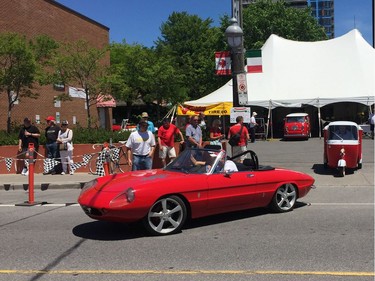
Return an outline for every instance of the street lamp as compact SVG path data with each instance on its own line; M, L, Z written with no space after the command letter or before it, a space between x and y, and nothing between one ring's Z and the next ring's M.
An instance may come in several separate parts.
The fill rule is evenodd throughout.
M231 24L225 31L225 35L227 39L228 44L231 48L232 62L232 68L233 88L233 107L238 107L240 104L239 93L243 94L243 98L241 99L241 103L246 103L244 99L247 101L246 73L244 69L244 59L243 36L243 32L240 26L239 26L236 18L233 18L230 20ZM240 87L238 81L238 77L242 79L242 81L245 76L244 85L241 81Z

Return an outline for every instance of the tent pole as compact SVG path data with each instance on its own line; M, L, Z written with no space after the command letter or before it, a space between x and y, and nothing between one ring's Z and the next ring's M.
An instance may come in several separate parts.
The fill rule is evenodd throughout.
M320 106L318 103L318 117L319 131L319 139L321 139L321 115Z
M266 140L267 140L269 131L270 119L271 104L271 100L269 103L269 107L267 119L267 123L266 134L265 138L266 136Z

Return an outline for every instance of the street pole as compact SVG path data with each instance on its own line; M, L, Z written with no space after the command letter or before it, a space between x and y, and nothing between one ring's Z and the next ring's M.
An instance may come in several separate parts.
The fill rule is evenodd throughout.
M225 32L228 42L228 44L231 48L232 63L231 67L232 71L233 97L233 107L238 107L241 105L246 105L247 101L247 96L246 73L244 67L244 58L243 35L243 31L239 26L235 17L230 20L231 24L226 30ZM238 83L241 81L241 84Z

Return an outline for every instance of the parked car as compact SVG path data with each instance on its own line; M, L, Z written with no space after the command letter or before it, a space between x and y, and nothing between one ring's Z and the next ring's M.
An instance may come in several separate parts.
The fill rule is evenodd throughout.
M343 177L346 173L347 169L362 169L362 143L363 129L355 123L350 121L336 121L328 124L324 129L324 168L333 168L338 170L339 175Z
M121 222L129 222L142 221L146 229L153 235L165 235L179 232L188 218L197 218L216 214L261 207L268 207L277 212L287 212L293 210L297 199L306 195L313 186L314 180L311 176L303 173L285 169L260 165L256 154L252 151L243 152L250 156L241 163L236 163L238 172L222 171L227 157L224 150L208 149L188 149L179 154L177 158L164 169L144 170L111 175L99 178L85 184L78 199L83 210L89 217L98 220ZM231 158L235 160L244 153Z
M284 139L293 139L300 138L307 139L312 136L311 135L311 131L310 118L308 114L306 113L292 113L287 115L284 119Z

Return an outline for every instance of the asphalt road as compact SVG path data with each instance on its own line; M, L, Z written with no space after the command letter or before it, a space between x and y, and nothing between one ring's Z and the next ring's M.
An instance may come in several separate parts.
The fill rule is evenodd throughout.
M248 146L256 151L262 163L286 167L307 172L316 178L316 188L300 200L295 211L284 214L276 214L260 209L215 216L190 221L180 234L164 237L149 237L138 224L127 225L94 221L88 218L76 204L53 204L31 207L0 206L0 229L1 239L0 280L191 280L350 280L374 280L374 142L368 139L364 141L365 152L363 169L343 178L336 177L334 172L322 170L322 140L314 139L306 142L284 142L280 141L258 142ZM79 189L65 190L48 190L50 196L61 197L63 201L70 201L78 195ZM5 191L0 191L1 198Z

